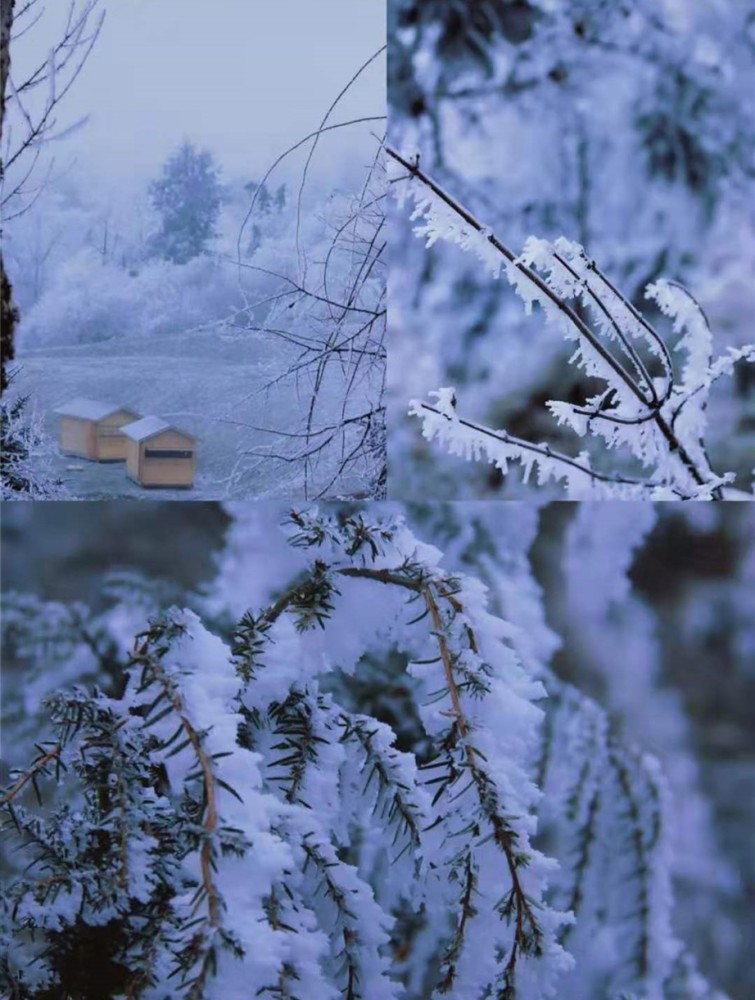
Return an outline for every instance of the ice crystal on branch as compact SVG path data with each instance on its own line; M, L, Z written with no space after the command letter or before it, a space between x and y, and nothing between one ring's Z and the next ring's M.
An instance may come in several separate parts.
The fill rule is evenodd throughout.
M671 906L663 837L663 797L655 763L618 744L602 711L535 662L536 641L488 609L486 587L476 578L444 568L441 551L417 539L402 518L345 511L336 516L292 510L278 544L295 553L284 581L273 567L266 600L242 616L226 642L191 611L171 609L138 630L122 660L126 681L113 693L79 685L48 697L49 728L0 798L6 834L27 867L10 876L0 914L6 953L0 967L2 988L33 1000L55 995L214 998L253 996L363 1000L451 998L534 1000L563 996L577 981L591 984L580 1000L617 1000L623 991L660 998L680 950L668 926ZM362 684L385 677L384 700L400 700L400 737ZM600 971L600 941L611 940L618 961L611 977ZM55 634L80 630L83 613L57 615ZM243 566L231 557L226 566L243 575Z
M711 468L705 448L706 406L713 381L731 372L736 361L755 362L755 344L732 350L714 362L711 357L711 335L706 318L690 293L677 283L660 281L648 287L647 294L672 321L679 338L676 348L687 356L679 376L668 348L657 331L600 270L581 245L562 238L552 242L531 237L518 256L420 168L418 163L388 150L398 167L393 177L402 197L413 196L415 231L431 247L439 238L453 242L482 261L495 279L504 274L530 313L535 304L575 347L570 362L603 387L580 405L552 399L546 405L556 420L581 437L601 437L608 449L621 449L627 458L615 471L592 468L588 450L575 457L561 453L544 443L526 441L503 430L484 426L458 415L454 388L444 388L429 395L437 401L413 400L409 412L421 419L425 437L470 460L491 462L505 474L511 461L522 463L525 483L535 468L539 485L551 479L562 483L569 497L722 500L734 473L717 474ZM624 473L626 464L640 473Z

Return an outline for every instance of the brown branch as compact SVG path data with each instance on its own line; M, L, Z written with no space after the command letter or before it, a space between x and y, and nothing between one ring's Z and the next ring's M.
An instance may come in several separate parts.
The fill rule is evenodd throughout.
M203 827L205 834L200 852L200 863L202 878L208 901L208 916L210 925L213 929L219 925L219 895L212 879L212 850L211 837L217 826L217 813L215 793L215 782L210 761L197 732L185 713L185 706L175 686L152 657L146 657L158 678L179 718L182 727L199 762L202 773L205 795L205 813Z
M540 933L531 906L521 883L518 870L519 866L515 846L516 835L496 812L487 809L485 805L485 791L491 780L478 765L477 756L472 746L465 743L465 753L483 809L493 828L495 841L505 856L511 880L516 913L514 941L506 970L506 975L513 975L519 951L526 945L527 936L526 923L534 936ZM463 712L460 696L454 675L452 659L445 636L442 618L430 586L425 586L422 591L433 621L457 728L462 739L466 741L471 729L470 725ZM449 595L442 595L454 602L455 610L462 611L463 607L459 601Z
M36 761L29 770L19 777L16 781L4 795L0 797L0 806L7 805L34 777L43 768L52 760L58 757L63 749L62 744L58 744Z
M128 886L128 838L127 801L126 786L123 780L122 773L116 765L116 771L118 783L118 817L119 839L119 862L117 883L122 890ZM123 762L125 756L122 750L113 747L114 756L118 761Z
M446 974L438 987L439 992L444 993L450 990L456 978L458 959L463 944L467 921L474 915L474 909L472 905L472 899L477 883L477 878L472 863L471 854L468 850L465 862L465 883L461 903L461 914L452 943L445 956L442 964L447 966Z
M463 604L452 591L437 581L429 581L407 575L400 571L353 566L335 568L334 573L343 577L368 579L387 585L397 586L422 595L433 623L433 633L437 641L452 709L451 714L459 734L464 743L464 752L484 814L492 826L495 842L504 855L512 884L511 892L515 913L514 941L505 971L506 977L513 977L519 954L529 947L528 933L532 935L536 947L541 933L532 908L519 877L520 862L516 849L516 834L488 803L492 782L479 763L474 748L467 742L472 728L464 712L454 673L453 659L446 635L446 628L433 588L440 599L448 602L455 617L464 613ZM299 584L281 596L263 616L270 625L287 609L300 591ZM471 650L478 654L479 645L473 629L465 623L464 628ZM465 919L459 924L463 931ZM468 884L464 892L471 891Z
M452 658L444 632L444 628L440 610L435 600L429 585L424 585L421 590L431 616L444 668L444 672L455 719L461 737L466 740L470 732L470 728L462 710L460 696L454 678ZM471 747L466 745L466 753L469 764L473 767L475 763L474 753Z
M218 816L216 801L215 780L210 760L203 746L199 734L187 716L183 701L174 683L165 673L160 664L148 651L148 638L141 647L137 647L132 657L132 663L143 663L151 668L179 718L180 724L190 743L200 766L204 789L204 813L202 826L203 834L200 850L200 871L208 908L207 922L212 933L220 926L220 896L213 879L213 857L212 836L217 827ZM199 972L193 982L189 996L198 1000L203 994L204 985L211 970L213 959L212 949L208 948L205 952Z
M214 779L209 759L196 731L185 716L181 716L180 721L190 741L201 766L206 793L206 811L203 826L205 834L200 855L202 876L208 898L208 911L210 927L217 927L219 922L219 899L217 891L212 880L212 855L210 838L217 825L217 814L214 790Z

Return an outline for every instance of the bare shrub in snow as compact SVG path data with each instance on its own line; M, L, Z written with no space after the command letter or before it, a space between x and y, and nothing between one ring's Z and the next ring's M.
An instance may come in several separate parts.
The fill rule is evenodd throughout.
M304 403L295 425L286 428L252 427L271 436L273 442L250 449L239 458L231 478L239 481L261 462L275 461L301 469L304 499L338 498L344 495L384 499L387 479L385 409L386 246L384 137L376 137L376 153L363 172L357 190L345 194L335 191L322 215L326 235L307 242L305 189L317 148L333 134L385 122L384 114L341 121L331 120L341 101L385 52L384 46L366 60L332 103L317 128L279 156L257 186L237 238L237 267L275 279L278 287L259 297L244 294L251 326L266 336L293 349L293 361L258 391L262 394L279 386L289 386ZM242 248L259 215L261 222L269 210L267 185L278 165L301 148L308 150L296 196L294 238L296 256L287 253L285 261L242 259ZM258 321L260 306L265 306L265 319Z
M65 127L57 122L61 103L79 76L100 33L104 17L98 0L69 0L61 34L39 62L18 78L11 67L11 41L33 30L44 16L46 10L40 0L30 0L17 6L11 0L3 3L0 15L0 208L4 222L29 210L44 189L54 165L54 159L49 163L46 177L40 181L36 176L45 147L79 126L81 122ZM35 469L35 458L50 449L33 414L25 412L27 398L17 394L11 401L3 399L0 417L0 446L3 456L0 468L0 484L4 499L39 499L59 495L59 485L44 467ZM10 365L15 357L15 333L19 317L0 249L0 391L6 392L17 370L11 372Z
M114 340L131 336L159 336L181 333L217 320L217 316L239 308L242 301L237 284L227 268L210 257L199 256L184 264L175 264L166 260L149 260L139 267L127 270L103 258L94 248L86 247L74 253L58 267L51 281L37 302L28 309L20 328L20 340L25 348L41 348Z
M53 445L43 432L41 419L29 409L27 397L0 400L0 440L2 444L0 451L0 495L3 500L40 500L65 499L67 493L61 481L52 471Z

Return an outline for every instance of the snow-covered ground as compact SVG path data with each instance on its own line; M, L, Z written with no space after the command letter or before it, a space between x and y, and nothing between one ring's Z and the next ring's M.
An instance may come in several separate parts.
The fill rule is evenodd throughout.
M73 498L87 500L126 498L143 499L215 499L233 495L259 498L301 496L300 468L274 459L244 458L244 452L278 445L277 437L251 428L293 429L297 414L289 383L265 391L264 385L281 373L291 356L285 349L245 331L228 334L208 329L158 338L124 337L114 341L30 350L18 358L21 368L15 384L19 392L29 393L53 442L58 440L58 420L52 409L69 399L82 396L125 404L142 414L156 414L198 437L196 482L193 491L145 490L127 479L122 463L107 464L90 462L57 454L54 464ZM229 478L240 460L246 465L243 480L232 485Z

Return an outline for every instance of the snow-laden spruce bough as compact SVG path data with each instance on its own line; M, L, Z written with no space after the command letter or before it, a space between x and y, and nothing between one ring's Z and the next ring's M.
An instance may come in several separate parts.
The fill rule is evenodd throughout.
M518 256L420 168L418 160L409 160L394 149L387 149L395 168L392 181L400 199L413 198L415 231L429 247L439 240L449 240L477 256L495 280L503 274L523 301L528 315L536 304L576 347L570 361L587 375L600 380L606 388L580 406L553 399L546 404L554 417L581 437L591 434L602 439L609 449L620 449L644 470L640 476L594 468L587 450L574 457L558 452L546 443L535 443L466 419L458 412L455 390L449 386L430 392L430 401L412 400L409 413L421 418L423 435L453 453L473 460L491 462L506 474L510 461L522 463L525 484L534 470L539 484L561 482L569 498L718 500L728 498L727 485L735 479L733 473L718 473L711 468L705 445L706 409L713 382L732 371L738 361L755 362L755 344L731 349L713 361L711 332L705 315L689 291L675 282L660 280L648 286L646 294L673 323L674 333L680 335L675 348L686 355L679 373L661 336L588 256L583 247L562 237L554 242L531 237Z
M66 662L100 663L102 676L123 677L118 697L80 686L47 698L52 730L32 735L37 751L1 796L8 877L2 903L0 984L8 997L288 999L313 1000L453 997L462 1000L670 1000L721 996L708 988L672 933L664 783L655 761L617 742L601 709L531 660L532 639L486 609L486 590L478 580L444 571L439 550L418 541L399 517L330 516L294 511L285 527L289 544L269 572L273 602L240 618L228 643L219 637L222 609L207 607L213 630L194 612L175 610L153 621L125 646L134 618L123 608L99 623L55 606L38 657L43 660L56 636ZM11 607L8 624L17 643L32 642L46 609L31 602ZM226 589L241 571L255 592L266 587L247 565L226 571Z

